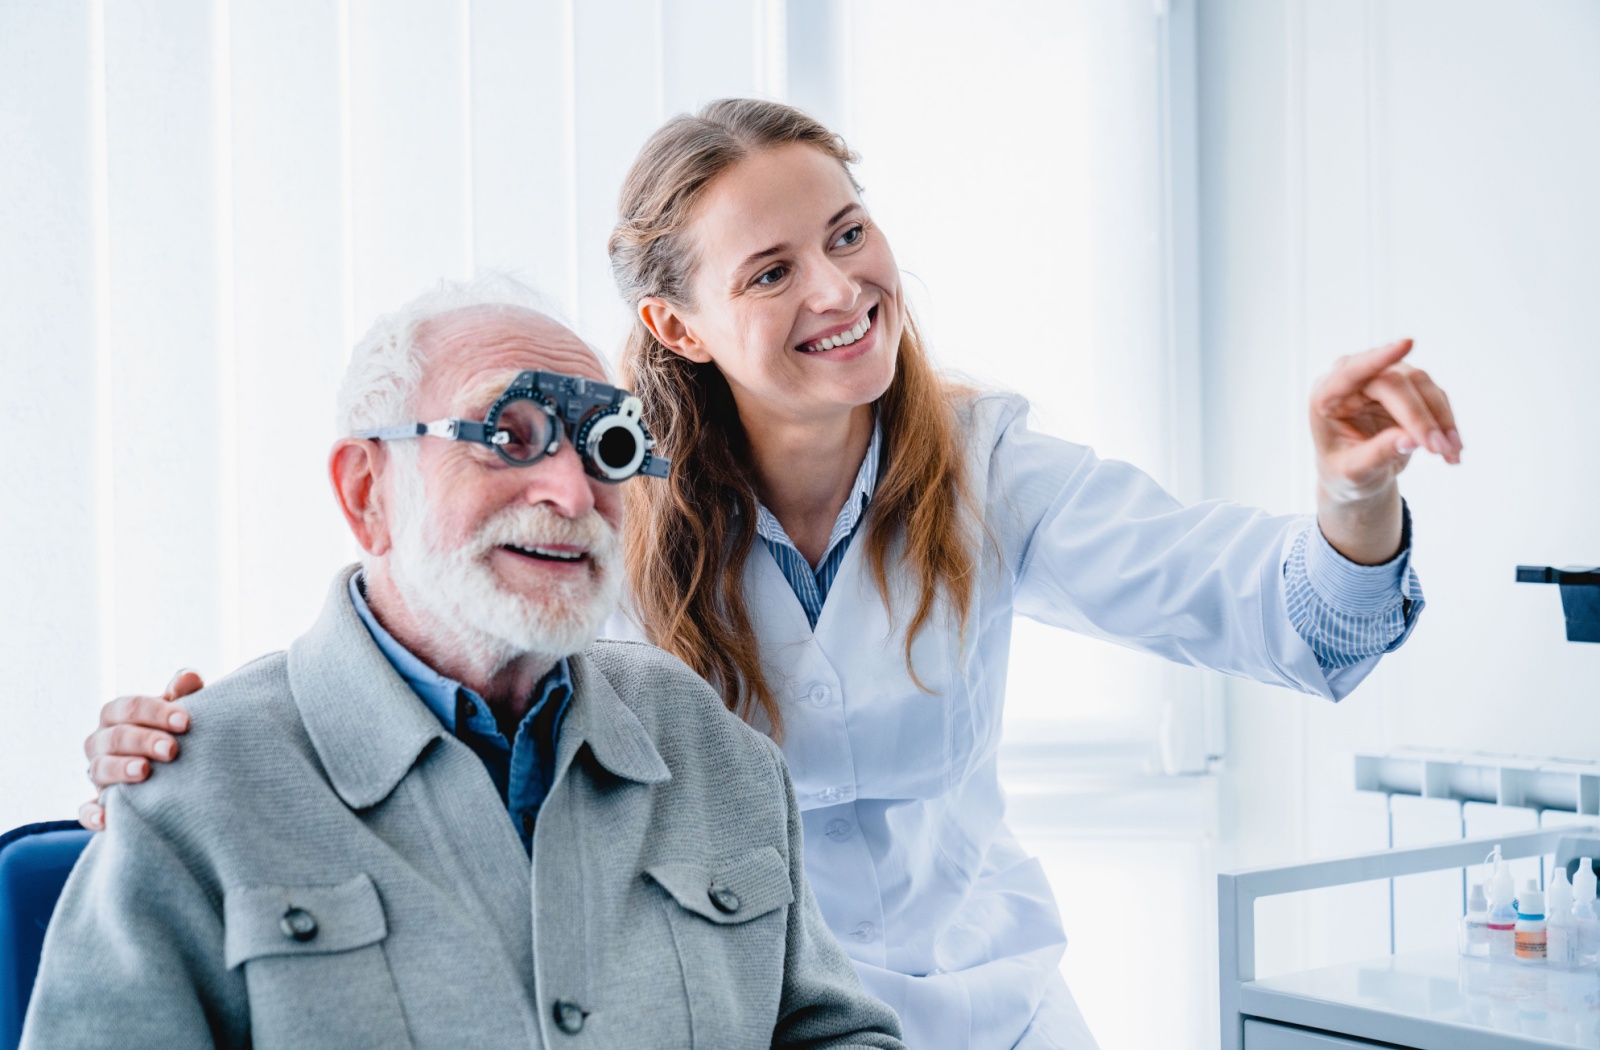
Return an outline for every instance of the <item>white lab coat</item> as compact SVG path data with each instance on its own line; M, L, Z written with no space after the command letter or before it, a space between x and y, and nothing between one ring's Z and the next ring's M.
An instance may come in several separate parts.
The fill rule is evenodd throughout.
M1012 620L1015 613L1174 659L1335 699L1371 671L1375 658L1327 677L1288 618L1281 577L1287 546L1307 522L1218 501L1183 507L1147 475L1126 463L1099 460L1089 448L1028 431L1026 401L1016 395L982 394L961 413L971 452L969 480L984 519L974 538L982 544L981 570L964 636L950 608L942 605L912 646L915 667L928 692L911 680L904 658L904 626L915 599L914 579L892 573L893 618L873 585L860 535L845 556L814 629L764 544L755 544L745 570L745 593L769 680L783 705L786 729L783 746L803 813L808 876L825 918L854 961L866 987L900 1012L909 1047L981 1050L1026 1047L1092 1047L1057 971L1066 940L1049 884L1006 827L997 765Z

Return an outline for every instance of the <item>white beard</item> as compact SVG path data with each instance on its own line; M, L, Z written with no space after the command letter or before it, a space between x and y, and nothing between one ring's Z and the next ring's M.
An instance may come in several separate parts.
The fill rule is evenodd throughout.
M423 479L414 454L391 457L395 502L389 567L396 588L409 611L452 642L473 669L487 679L517 658L533 656L552 663L578 652L593 642L620 599L619 540L616 531L594 510L577 519L564 518L545 505L517 504L492 517L471 539L453 550L439 550L434 540ZM502 588L487 559L501 545L528 547L558 544L581 546L588 550L588 572L553 574L549 586L536 594L513 593Z

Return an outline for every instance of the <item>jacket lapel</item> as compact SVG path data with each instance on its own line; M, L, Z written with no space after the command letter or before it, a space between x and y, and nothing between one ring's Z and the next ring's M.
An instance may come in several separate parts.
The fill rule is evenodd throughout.
M580 746L587 744L598 763L615 776L647 785L671 780L671 774L638 716L622 701L609 681L585 654L579 653L569 660L573 681L573 700L559 734L556 779L561 779L567 772Z
M288 660L290 684L305 727L334 788L346 804L357 810L368 809L388 796L431 742L447 736L442 726L380 652L352 606L347 589L358 566L349 566L336 576L323 610L314 627L290 646Z

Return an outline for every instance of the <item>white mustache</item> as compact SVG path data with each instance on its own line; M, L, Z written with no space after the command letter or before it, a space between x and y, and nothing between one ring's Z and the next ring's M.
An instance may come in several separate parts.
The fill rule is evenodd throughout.
M567 546L581 548L601 567L609 567L619 545L618 533L594 509L577 518L564 517L544 504L525 504L506 508L483 525L470 542L471 555L481 556L501 546L535 547L540 546Z

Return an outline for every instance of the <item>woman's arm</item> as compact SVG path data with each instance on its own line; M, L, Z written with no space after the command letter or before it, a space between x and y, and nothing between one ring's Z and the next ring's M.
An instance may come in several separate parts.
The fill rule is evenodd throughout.
M1013 561L1016 612L1184 662L1335 698L1343 696L1372 669L1378 655L1401 641L1422 605L1410 571L1393 573L1384 601L1395 606L1400 622L1373 652L1325 663L1294 614L1305 610L1284 570L1294 568L1294 540L1317 526L1308 516L1275 516L1222 501L1184 506L1142 472L1122 462L1099 460L1089 449L1028 431L1025 406L1018 399L1002 417L990 469L989 509ZM1453 464L1460 459L1460 440L1443 394L1425 375L1399 363L1411 344L1404 342L1342 360L1318 386L1311 407L1321 493L1319 510L1333 557L1381 563L1394 558L1402 545L1397 477L1417 447L1427 448Z
M85 739L85 753L89 760L88 775L97 788L97 796L80 807L79 818L81 825L91 830L104 830L105 812L99 801L99 790L114 784L140 782L149 776L152 762L170 762L178 756L179 744L174 734L182 734L189 729L189 712L176 701L200 690L204 685L201 675L191 670L182 670L175 675L160 697L133 695L119 697L102 706L99 727Z

